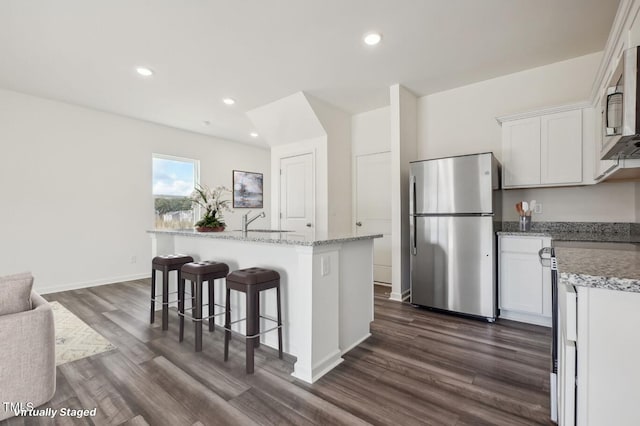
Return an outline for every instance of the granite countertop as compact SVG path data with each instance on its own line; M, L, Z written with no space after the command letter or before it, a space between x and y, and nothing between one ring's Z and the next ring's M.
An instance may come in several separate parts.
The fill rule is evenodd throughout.
M529 232L521 231L500 231L496 233L500 236L516 236L523 237L521 236L538 237L552 237L551 233L545 232L535 232L527 231Z
M522 231L500 231L496 234L504 236L521 236L544 237L549 237L557 241L575 241L598 242L608 242L631 243L640 243L640 236L636 235L621 234L615 233L597 233L575 232L539 231L541 232L531 231L526 232Z
M511 222L507 221L502 223L502 228L498 235L527 236L550 237L557 241L609 242L618 243L640 243L640 223L595 222L532 222L532 229L528 232L523 232L518 230L518 222Z
M273 244L301 246L315 246L337 244L361 240L377 238L382 238L382 234L361 235L347 234L323 234L315 232L304 233L288 232L261 232L249 230L245 233L241 231L207 232L198 232L194 230L177 230L155 229L146 231L152 234L159 234L199 238L220 239Z
M610 249L557 247L555 252L558 263L559 278L563 283L579 286L634 292L640 292L640 248Z

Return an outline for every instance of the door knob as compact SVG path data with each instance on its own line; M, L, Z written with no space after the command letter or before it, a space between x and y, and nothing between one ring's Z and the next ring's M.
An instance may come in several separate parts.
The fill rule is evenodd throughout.
M308 228L312 227L312 224L311 223L307 223L306 226L306 227L310 227Z
M362 225L362 223L360 222L356 222L356 226L361 227Z

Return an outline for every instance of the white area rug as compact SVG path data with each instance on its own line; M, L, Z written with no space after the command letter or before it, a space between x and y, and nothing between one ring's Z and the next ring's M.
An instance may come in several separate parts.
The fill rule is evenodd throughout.
M110 350L117 348L115 346L59 303L55 301L50 303L52 307L54 318L56 338L56 365L59 365Z

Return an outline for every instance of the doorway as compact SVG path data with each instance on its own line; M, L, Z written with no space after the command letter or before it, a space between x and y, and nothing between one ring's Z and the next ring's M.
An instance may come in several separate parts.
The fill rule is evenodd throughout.
M314 222L315 200L315 192L313 182L313 156L310 152L304 154L281 158L280 161L280 229L289 230L301 233L308 232L313 229Z
M355 216L356 220L355 227L356 234L382 234L383 238L374 239L374 282L391 285L391 245L391 152L372 153L355 156L355 174L356 178L355 199Z

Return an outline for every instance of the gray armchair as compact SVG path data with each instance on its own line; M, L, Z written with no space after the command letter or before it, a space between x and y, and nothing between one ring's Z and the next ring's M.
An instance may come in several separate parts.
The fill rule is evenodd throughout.
M13 416L14 412L4 402L28 404L32 403L34 408L43 404L51 399L55 393L56 381L55 350L55 335L53 313L51 307L48 302L32 290L31 295L32 309L26 311L0 316L0 405L0 420Z

